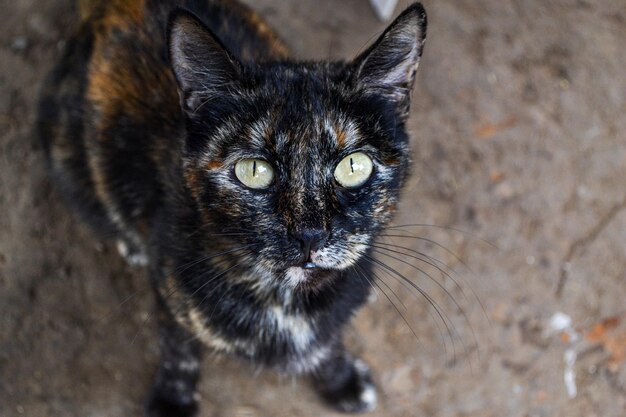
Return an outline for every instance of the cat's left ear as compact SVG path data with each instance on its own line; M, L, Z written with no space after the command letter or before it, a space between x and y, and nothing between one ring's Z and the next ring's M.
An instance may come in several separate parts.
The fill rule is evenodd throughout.
M427 20L425 11L421 3L415 3L402 12L397 18L383 33L374 44L354 60L352 64L356 71L356 86L383 95L396 104L400 115L405 118L408 114L410 95L418 65L421 57L426 35Z
M170 62L178 84L181 97L181 105L184 110L192 113L201 105L223 94L240 81L241 64L227 49L210 29L195 15L183 9L178 9L171 13L169 20L167 35Z

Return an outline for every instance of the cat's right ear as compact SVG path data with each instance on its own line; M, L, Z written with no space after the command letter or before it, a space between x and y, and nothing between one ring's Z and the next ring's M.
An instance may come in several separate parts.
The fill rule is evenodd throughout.
M427 20L425 11L421 3L414 3L398 16L383 33L375 43L353 61L356 74L356 84L366 91L378 93L395 103L402 117L406 118L408 114L410 95L418 65L421 57L426 35Z
M177 81L181 98L181 105L184 111L193 113L203 104L222 94L239 81L240 64L212 32L200 19L190 12L183 9L177 9L170 14L167 33L167 40L170 63Z

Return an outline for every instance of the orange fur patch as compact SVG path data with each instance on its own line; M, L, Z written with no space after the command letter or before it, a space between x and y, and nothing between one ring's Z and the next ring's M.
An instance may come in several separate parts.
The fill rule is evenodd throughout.
M346 138L347 134L344 130L338 129L336 129L336 133L337 141L340 147L342 147L344 146L346 142Z
M215 170L220 168L223 167L223 163L221 161L215 160L211 160L207 165L207 169L211 170Z
M266 40L270 46L276 58L287 58L289 54L288 48L281 42L274 32L258 13L254 12L249 12L246 17L249 23L255 30L260 38L262 38Z
M115 27L121 29L126 29L131 25L141 24L143 21L143 16L145 0L109 0L105 14L103 18L102 22L106 28L110 28Z

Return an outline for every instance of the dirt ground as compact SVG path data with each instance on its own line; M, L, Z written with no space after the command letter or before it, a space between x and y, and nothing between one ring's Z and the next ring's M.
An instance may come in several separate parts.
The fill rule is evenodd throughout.
M626 415L626 242L626 2L622 0L426 0L429 22L427 45L414 92L411 120L415 173L406 190L396 224L420 223L444 227L411 226L396 232L428 239L394 238L395 243L428 253L454 270L446 276L410 258L378 257L409 275L431 296L443 315L380 271L379 275L390 286L358 315L347 337L351 346L375 368L382 398L374 416L618 417ZM45 176L41 152L31 133L38 90L76 21L72 0L0 0L0 367L0 416L138 416L159 355L145 272L127 267L112 248L75 220ZM300 58L351 58L383 27L363 0L249 0L273 25ZM238 417L336 416L318 401L304 380L281 378L226 358L207 357L201 387L203 416ZM441 287L403 261L425 269Z

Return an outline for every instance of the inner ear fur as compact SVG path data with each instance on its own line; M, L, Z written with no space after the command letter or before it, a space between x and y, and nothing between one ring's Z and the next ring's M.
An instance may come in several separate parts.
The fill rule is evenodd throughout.
M353 61L356 75L356 83L358 87L383 95L397 105L402 115L408 113L410 95L414 82L416 71L420 61L426 36L427 20L425 11L421 3L414 3L399 15L387 28L375 43Z

